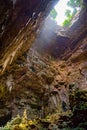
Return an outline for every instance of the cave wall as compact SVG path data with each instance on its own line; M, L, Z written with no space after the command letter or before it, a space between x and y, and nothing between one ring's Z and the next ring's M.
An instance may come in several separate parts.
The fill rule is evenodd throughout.
M58 3L58 0L53 1L51 0L44 1L42 0L36 0L33 2L30 0L26 0L26 3L24 0L20 1L21 0L16 1L4 0L5 1L0 1L1 2L0 5L1 12L0 13L1 20L0 21L0 60L0 73L2 74L6 68L7 66L7 65L12 63L13 59L16 59L17 55L18 55L26 50L27 50L32 43L34 41L37 34L37 29L38 29L41 22L47 16L49 12L52 8L57 1Z
M35 1L35 3L29 1L26 2L22 1L22 4L19 0L17 3L6 1L5 2L9 3L9 10L10 10L12 4L13 15L12 13L10 21L13 23L7 22L4 28L1 23L1 28L4 29L1 34L0 40L2 45L1 46L1 52L0 50L1 56L0 65L1 72L0 83L0 117L1 125L6 123L10 119L18 114L22 115L24 110L27 109L29 118L33 119L39 117L41 118L47 116L48 114L52 114L56 112L61 113L73 109L74 105L74 100L71 99L70 94L72 94L78 90L87 90L87 65L86 60L87 52L86 48L87 48L86 42L87 40L86 33L87 27L86 29L87 23L85 19L87 10L84 8L80 17L79 25L77 28L73 28L74 24L67 32L66 35L57 35L54 29L53 36L53 40L48 40L47 44L51 41L52 45L49 44L44 47L44 54L47 50L48 55L42 55L38 53L34 46L29 51L30 44L36 39L37 31L43 24L43 22L40 27L40 24L44 19L48 13L47 4L50 1L41 1L43 6L43 2L46 2L45 7L40 9L41 13L38 17L34 13L32 17L32 12L38 9L35 8L39 6L38 1ZM28 4L27 2L30 2L31 6L29 8L32 7L33 11L31 11L29 16L27 11L29 11L27 6ZM37 42L40 42L39 47L42 45L40 44L46 42L42 36L40 40L38 37ZM6 7L6 3L4 3L4 1L0 1L3 3L3 8ZM53 6L53 2L48 5L50 6L49 10ZM3 22L6 17L3 15L4 17L1 16L2 21ZM53 59L53 55L57 59L55 60ZM78 103L78 99L76 99L76 103ZM46 12L43 11L46 7ZM50 27L47 31L50 32ZM82 116L81 120L83 118L83 114ZM60 59L58 59L59 57L60 55ZM7 7L6 11L8 10ZM26 11L22 11L25 10L26 8ZM44 35L47 36L49 35Z
M16 60L12 66L11 65L9 70L9 67L5 72L0 80L1 86L0 85L1 94L0 101L1 105L0 110L0 120L5 119L9 120L8 116L9 114L11 119L11 117L15 117L18 114L22 116L23 113L25 109L27 110L28 118L33 119L39 118L43 118L50 114L52 114L56 112L61 113L62 111L66 111L69 110L69 101L68 88L65 87L68 85L66 77L66 73L67 73L63 68L62 72L58 67L57 63L54 62L56 61L52 61L49 56L47 57L43 56L37 52L34 48L32 48L29 50ZM66 66L64 62L63 65L64 66ZM3 112L5 114L2 114L2 110ZM61 66L60 68L62 68L62 65ZM0 124L1 126L2 124L2 123ZM8 99L7 97L8 94ZM5 123L4 121L3 124Z

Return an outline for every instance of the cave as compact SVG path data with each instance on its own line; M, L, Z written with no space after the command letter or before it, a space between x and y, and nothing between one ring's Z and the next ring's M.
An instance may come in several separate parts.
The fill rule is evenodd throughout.
M62 26L58 25L54 18L55 16L51 17L54 8L60 0L23 0L0 0L0 130L87 130L87 18L87 0L76 0L74 1L77 8L77 4L81 5L80 10L75 13L72 18L69 14L70 22L67 26Z

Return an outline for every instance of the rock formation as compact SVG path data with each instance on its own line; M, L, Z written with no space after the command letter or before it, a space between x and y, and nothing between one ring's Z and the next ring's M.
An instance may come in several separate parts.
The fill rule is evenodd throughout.
M63 28L57 25L48 15L51 10L58 0L36 0L32 2L31 0L26 0L26 2L23 0L1 0L0 3L0 126L4 125L12 118L17 117L9 124L5 127L0 128L2 130L43 130L41 129L49 130L75 130L73 129L81 130L79 129L86 130L87 126L87 72L87 36L86 37L87 29L87 19L86 21L87 10L85 0L84 2L85 6L79 14L79 18L73 23L71 27L67 28ZM20 116L16 116L19 114Z

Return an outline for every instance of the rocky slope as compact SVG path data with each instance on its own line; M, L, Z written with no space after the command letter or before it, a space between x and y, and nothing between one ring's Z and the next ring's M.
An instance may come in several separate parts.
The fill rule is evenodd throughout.
M1 90L2 95L5 95L5 96L0 97L1 99L0 114L0 121L1 125L3 124L12 117L15 117L18 113L21 117L25 110L27 111L27 115L30 123L26 122L26 124L23 128L20 123L15 123L17 124L13 124L12 130L16 128L18 124L19 124L18 128L19 130L24 129L28 130L26 125L29 125L29 128L36 127L33 129L39 129L37 130L43 129L43 128L48 130L49 129L53 130L54 129L73 129L78 126L77 130L78 129L82 128L82 130L86 130L86 122L87 106L86 108L87 100L87 90L84 75L80 74L83 73L77 68L79 67L77 64L64 61L65 60L59 61L55 61L52 57L48 55L44 57L32 48L28 51L28 52L24 54L19 58L17 60L11 67L9 72L9 67L7 71L3 76L1 81L2 85L4 83L7 87L7 91L8 99L5 93L7 92L3 90ZM18 116L16 120L19 120ZM40 125L40 128L38 128L38 125ZM11 125L10 128L8 129L11 129Z

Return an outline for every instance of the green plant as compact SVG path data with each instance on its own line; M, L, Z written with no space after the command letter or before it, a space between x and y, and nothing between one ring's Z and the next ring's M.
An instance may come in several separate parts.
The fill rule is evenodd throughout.
M53 9L50 14L53 19L56 19L57 15L57 13L55 9Z
M82 0L69 0L67 4L67 5L73 9L72 13L69 9L67 10L66 10L65 14L66 18L64 22L63 21L63 26L67 27L71 25L71 22L76 13L77 13L79 7L80 9L83 5Z

